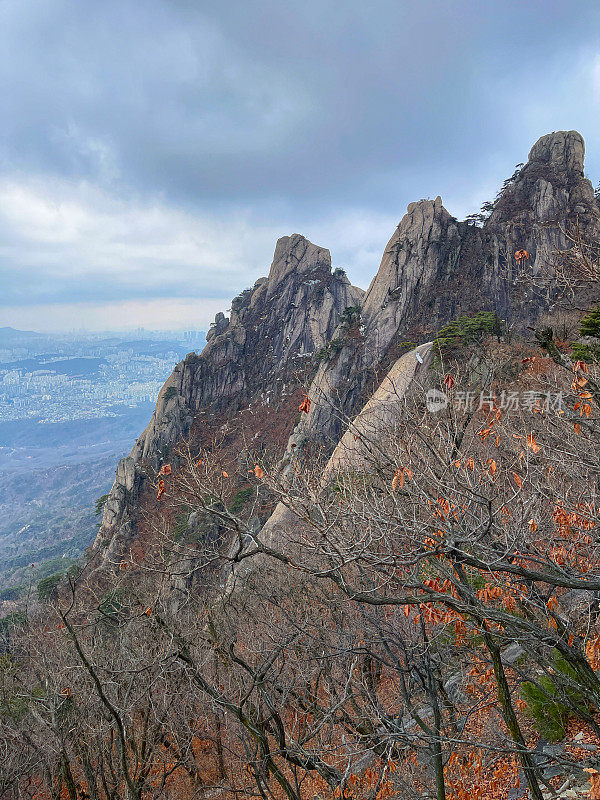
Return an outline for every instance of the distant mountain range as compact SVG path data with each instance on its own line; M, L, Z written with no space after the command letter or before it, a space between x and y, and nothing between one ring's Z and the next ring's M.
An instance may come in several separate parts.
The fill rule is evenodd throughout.
M24 339L43 339L47 337L43 334L32 331L23 331L15 329L14 328L5 326L6 327L0 327L0 346L4 346L9 345Z

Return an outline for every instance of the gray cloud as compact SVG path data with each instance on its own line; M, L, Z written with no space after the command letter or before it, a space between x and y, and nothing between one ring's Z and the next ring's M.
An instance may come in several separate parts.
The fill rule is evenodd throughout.
M267 270L276 237L298 230L331 248L336 263L348 267L354 281L368 284L386 240L411 200L441 194L450 211L462 217L490 197L537 137L550 130L577 127L587 140L589 175L600 176L599 106L600 98L600 6L586 0L451 0L357 2L250 0L245 2L174 0L5 0L0 6L0 118L0 270L7 307L58 303L194 297L224 301Z

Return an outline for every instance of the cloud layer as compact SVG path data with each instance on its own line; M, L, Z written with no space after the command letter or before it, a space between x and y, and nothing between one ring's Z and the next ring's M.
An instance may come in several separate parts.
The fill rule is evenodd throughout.
M239 291L267 271L277 236L298 232L331 249L335 265L346 266L353 281L366 286L376 269L383 246L411 200L441 194L450 212L463 217L489 198L537 138L550 130L578 128L587 140L589 176L600 176L600 40L600 7L591 2L478 0L356 2L249 0L243 3L183 0L5 0L0 6L0 112L3 122L0 140L0 326L33 313L38 328L111 327L101 321L129 317L133 327L167 319L201 327Z

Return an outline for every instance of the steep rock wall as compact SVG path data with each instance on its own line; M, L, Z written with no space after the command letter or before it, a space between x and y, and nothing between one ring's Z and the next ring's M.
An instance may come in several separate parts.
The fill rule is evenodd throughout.
M369 461L376 463L379 457L382 438L395 428L408 393L423 390L426 385L428 372L432 359L432 343L426 343L405 354L395 362L365 406L354 419L336 446L326 466L323 474L325 479L339 471L368 468Z
M380 386L352 421L345 423L343 433L324 470L322 478L324 484L333 479L336 473L352 470L370 470L370 463L377 463L379 455L379 445L384 437L392 430L399 417L399 410L408 396L415 391L421 391L426 382L431 359L431 343L425 343L405 354L394 363L382 381ZM302 522L285 503L280 501L258 535L261 542L267 546L283 547L291 529L302 526ZM237 584L237 579L253 569L254 565L243 564L234 568L228 580L228 591L234 591Z

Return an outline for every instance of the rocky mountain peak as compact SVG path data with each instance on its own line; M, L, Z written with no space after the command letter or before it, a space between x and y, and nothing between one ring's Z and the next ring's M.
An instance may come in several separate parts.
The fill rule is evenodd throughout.
M115 532L126 538L134 532L137 500L148 481L143 465L157 469L169 448L190 432L198 418L226 413L230 419L250 409L282 407L282 416L290 421L297 412L298 401L293 396L299 380L310 380L314 353L330 342L344 309L360 304L364 292L350 284L342 270L332 272L330 252L298 234L278 239L268 278L262 278L232 300L230 318L219 312L207 336L207 344L201 354L192 353L176 366L160 392L153 417L128 457L120 462L115 482L106 503L97 545L107 540L115 547Z
M409 203L407 207L407 213L399 225L399 227L406 225L413 225L415 219L423 218L425 220L437 216L442 212L447 213L443 208L441 196L438 195L435 200L425 199Z
M454 221L442 204L442 200L439 196L434 200L425 199L409 203L406 213L400 222L385 249L379 269L367 292L364 305L364 316L367 321L376 316L392 299L401 300L403 305L410 301L411 286L420 282L432 265L432 257L437 262L439 255L439 246L443 240L453 236L457 231ZM448 226L452 226L452 233L448 232Z
M329 250L315 245L299 233L288 236L281 237L276 244L275 251L268 278L268 295L276 291L277 287L286 277L292 273L300 274L313 271L322 268L331 272L331 258Z
M559 172L570 173L579 177L583 176L585 146L583 138L577 131L560 131L547 134L541 137L531 148L528 159L529 163L538 163L545 164Z
M491 229L509 222L524 225L531 234L536 225L556 225L562 232L575 215L585 215L584 224L593 223L598 215L592 184L584 175L584 159L585 147L583 137L576 131L559 131L542 136L531 148L527 163L508 180L496 201L486 226ZM529 245L523 242L524 249L537 251L536 243L548 237L533 235ZM561 248L555 235L551 244L556 248ZM542 257L547 258L548 252L544 251Z

